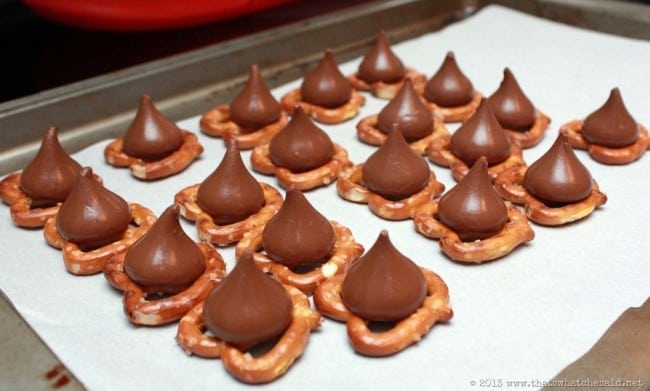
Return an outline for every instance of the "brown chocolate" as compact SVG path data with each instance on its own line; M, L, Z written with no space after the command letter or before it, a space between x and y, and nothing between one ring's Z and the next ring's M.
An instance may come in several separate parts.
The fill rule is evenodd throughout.
M427 136L433 132L433 115L431 111L422 101L416 92L410 79L406 79L403 85L398 92L390 101L379 113L377 117L377 128L384 133L388 134L391 128L396 125L399 128L407 142L415 141Z
M367 159L362 170L362 181L368 189L390 200L399 200L410 196L421 190L427 185L430 175L430 168L424 158L415 152L410 147L397 127L393 127L384 143L371 155Z
M268 276L254 263L252 251L245 251L232 270L210 293L206 299L203 310L203 315L206 327L215 337L231 344L250 346L267 341L283 333L292 320L292 305L291 300L287 292L279 283Z
M118 195L104 187L93 175L92 168L84 167L81 171L67 198L62 204L56 216L56 227L60 235L66 240L76 244L83 250L89 250L100 247L120 239L132 220L130 208L127 202Z
M450 140L450 149L452 153L463 161L468 166L472 166L479 157L485 156L490 166L497 164L505 160L510 156L512 147L509 137L503 128L496 119L489 106L485 98L480 104L474 114L455 131Z
M299 190L291 190L286 193L285 201L277 213L266 225L262 234L262 245L267 255L275 261L290 267L310 264L321 263L329 258L335 242L334 230L329 220L316 210Z
M443 62L440 67L432 77L427 81L424 91L424 96L428 101L432 102L441 107L455 107L464 105L470 102L474 94L474 89L471 82L460 69L457 63L453 52L448 52Z
M341 292L343 302L350 311L365 320L372 321L398 321L414 313L422 304L427 294L427 286L426 281L420 269L414 262L397 250L391 241L386 230L383 230L371 248L363 255L351 264L344 279Z
M378 36L373 46L370 50L364 57L358 68L358 74L361 79L368 83L380 82L391 83L395 83L403 79L406 71L402 62L392 50L387 40L383 31L381 31Z
M582 127L582 136L590 143L613 148L623 147L635 143L639 136L639 127L637 123L625 106L618 88L612 89L606 102L599 108L587 116L584 121Z
M317 67L306 74L300 88L302 100L312 104L329 108L335 108L343 105L350 100L352 92L352 86L346 77L341 73L335 60L332 51L328 49Z
M150 292L175 294L184 290L192 284L203 272L206 266L204 257L198 246L190 237L186 235L179 222L179 206L175 204L167 208L164 212L143 236L130 247L126 254L124 262L124 270L132 280L141 285L147 287Z
M244 131L254 131L275 122L279 119L281 112L281 107L279 103L273 96L266 85L260 73L257 65L253 64L250 68L248 79L244 87L238 95L231 101L229 109L230 119L237 124L244 128Z
M145 94L141 97L138 110L134 119L130 125L123 138L123 150L127 155L139 158L145 161L157 161L169 155L180 148L183 142L183 137L181 131L174 122L170 120L157 109L149 96Z
M498 89L487 99L491 109L497 120L504 128L513 130L524 131L529 130L535 122L536 118L536 110L529 98L526 96L509 68L505 68L503 74L503 78Z
M583 200L591 194L593 185L591 176L588 170L579 160L565 134L560 133L554 143L548 151L527 168L523 183L527 191L547 204L566 204Z
M236 140L232 139L227 142L227 150L219 165L200 185L197 192L197 203L202 209L213 217L215 223L221 225L229 224L243 220L260 210L265 202L263 190L259 183L250 173L242 161L239 149Z
M35 208L52 206L65 200L78 176L82 166L69 156L67 152L63 149L58 139L58 129L54 127L49 127L42 140L40 148L36 155L32 160L23 170L20 177L20 188L30 199L30 207Z
M286 126L270 140L269 151L270 159L275 165L286 168L293 172L304 172L322 166L332 159L334 149L333 144L328 134L318 127L312 121L304 112L302 108L298 105L294 109L290 120Z
M480 157L465 176L451 189L440 198L438 206L438 219L457 234L462 241L470 241L488 238L500 232L508 221L507 209L504 202L495 191L487 170L487 162L485 157Z

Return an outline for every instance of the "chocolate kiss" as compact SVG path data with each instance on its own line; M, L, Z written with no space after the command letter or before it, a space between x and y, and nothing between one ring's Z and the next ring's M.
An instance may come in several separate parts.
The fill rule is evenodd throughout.
M498 121L504 128L508 129L524 131L530 129L534 123L536 118L535 108L532 103L524 93L509 68L504 68L504 75L499 87L487 100L493 113Z
M179 205L174 205L167 208L159 218L151 227L148 232L132 245L127 252L124 261L124 270L133 281L158 293L177 293L189 287L203 272L206 266L204 256L195 242L186 235L179 223Z
M281 107L277 100L273 97L260 74L258 66L254 63L250 68L248 80L242 91L231 101L229 111L231 120L245 129L251 131L257 130L278 120L281 113Z
M392 50L387 40L383 31L381 31L378 36L373 46L370 50L364 57L359 67L358 72L360 78L368 83L381 82L390 83L394 83L403 79L405 74L405 68L401 60L395 54Z
M216 224L223 225L240 221L257 212L261 209L265 202L263 190L258 182L250 173L243 163L235 139L227 141L227 150L220 164L200 185L197 192L197 203L202 209L212 216Z
M91 167L85 167L80 171L79 176L66 199L62 204L57 214L56 221L56 226L59 233L65 240L75 243L83 250L88 250L100 247L120 239L132 220L129 204L118 195L107 189L95 179Z
M474 93L472 84L459 68L455 59L454 53L449 51L440 67L432 77L426 82L424 93L424 97L429 101L443 107L454 107L464 105L471 101Z
M433 132L433 117L432 113L429 109L421 100L419 96L415 91L410 79L406 79L402 87L386 106L379 113L377 119L377 126L382 132L387 134L393 126L397 126L403 134L406 141L411 142L427 136Z
M146 161L154 161L159 160L169 155L181 147L183 140L183 136L176 124L163 115L154 105L150 97L146 94L141 97L138 110L134 119L125 134L123 140L123 150L127 155L139 158Z
M579 160L575 154L565 134L560 133L551 148L528 168L525 175L523 184L527 191L543 201L553 204L565 204L579 201L589 196L592 190L592 178L588 170Z
M611 90L608 100L601 107L587 116L584 121L582 127L582 133L584 138L590 143L614 148L623 147L635 143L639 136L639 128L637 123L625 107L619 88L615 88Z
M286 193L285 201L277 213L266 225L262 234L262 245L268 256L275 261L291 267L322 262L329 257L335 242L334 232L331 223L320 213L314 208L299 190L291 190Z
M438 209L438 217L441 222L458 234L461 240L468 241L487 238L501 231L508 220L507 209L504 202L494 190L487 168L486 158L481 156L463 178L439 200Z
M329 136L321 128L317 127L305 113L300 106L295 106L291 119L287 125L277 134L271 139L269 147L270 159L275 165L286 168L293 172L304 172L321 166L328 162L332 159L333 151L333 144Z
M335 108L343 105L350 100L352 92L352 87L348 80L340 71L331 50L327 49L323 58L315 69L306 74L304 78L300 89L302 100L312 104L329 108Z
M368 321L398 321L414 313L421 305L427 294L427 285L422 272L416 264L396 249L390 240L387 230L382 230L374 245L361 257L352 263L346 273L343 283L341 293L344 304L351 312Z
M33 160L23 169L20 178L20 188L31 200L31 208L46 207L54 205L65 200L78 176L82 166L69 156L59 143L58 136L58 131L56 127L49 127L42 140L40 148Z
M215 337L231 344L251 346L271 339L283 333L292 320L292 302L286 290L278 283L259 269L253 260L253 254L250 250L243 253L231 272L212 290L206 299L203 310L203 315L206 327Z
M511 155L511 144L506 132L493 115L485 98L480 104L475 113L455 131L450 140L450 149L453 154L459 158L469 166L473 165L479 157L485 156L490 166L506 160Z
M428 164L422 157L412 150L397 127L393 127L384 143L368 158L363 167L362 172L363 182L368 189L390 200L399 200L411 196L425 187L429 180L430 172Z

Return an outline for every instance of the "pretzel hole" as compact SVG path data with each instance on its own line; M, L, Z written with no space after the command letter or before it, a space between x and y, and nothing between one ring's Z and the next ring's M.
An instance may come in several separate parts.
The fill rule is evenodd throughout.
M176 293L166 292L168 293L158 292L152 292L150 293L146 293L144 297L145 301L155 301L167 298L172 296Z
M369 330L373 333L381 333L386 332L392 329L396 326L399 321L366 321L366 324Z

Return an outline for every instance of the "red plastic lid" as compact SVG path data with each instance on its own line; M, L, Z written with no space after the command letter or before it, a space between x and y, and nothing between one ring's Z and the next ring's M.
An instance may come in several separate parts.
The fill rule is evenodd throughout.
M248 14L265 9L296 1L298 0L143 0L65 0L61 1L45 0L23 0L24 4L41 16L56 22L72 26L95 30L132 31L159 30L192 26Z

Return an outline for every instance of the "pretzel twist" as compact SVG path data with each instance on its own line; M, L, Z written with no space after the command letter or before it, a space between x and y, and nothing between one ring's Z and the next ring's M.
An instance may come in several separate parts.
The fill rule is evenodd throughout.
M297 358L301 356L307 344L311 331L319 327L322 321L322 316L317 312L312 310L307 296L295 287L283 285L291 297L292 305L292 319L289 326L274 346L265 354L259 357L254 357L249 353L243 352L236 347L214 337L204 334L205 326L203 315L203 302L196 306L180 320L177 336L177 340L180 346L189 354L196 354L203 357L220 357L226 369L236 378L244 382L251 384L267 383L283 375Z
M123 149L123 141L120 137L114 140L105 147L104 154L106 161L111 165L117 167L129 167L132 175L138 179L147 180L154 180L170 176L179 173L189 166L196 158L202 154L203 148L199 142L197 136L191 132L182 130L183 142L179 148L169 155L157 161L147 162L139 158L126 154Z
M42 228L48 219L56 215L61 203L49 207L37 208L31 208L31 198L20 189L20 183L21 173L13 173L4 178L0 182L0 198L4 202L9 205L11 218L17 226L27 228Z
M581 219L589 215L597 208L605 204L607 200L607 196L601 192L595 180L592 180L592 190L589 196L580 201L556 207L547 206L544 202L527 191L523 185L525 174L527 167L523 166L519 167L514 167L501 173L495 180L495 188L499 195L508 200L514 203L524 205L526 215L532 221L538 224L549 226L555 226L564 225Z
M512 143L522 148L529 148L538 144L542 138L551 121L550 117L538 110L535 110L535 120L530 129L524 131L520 131L512 129L504 129L508 135Z
M460 181L466 175L470 168L462 159L453 154L450 148L451 135L438 134L427 147L427 156L434 164L445 167L450 167L455 180ZM488 167L488 174L493 182L499 173L512 167L524 165L522 149L514 143L511 146L511 152L509 157L501 162Z
M124 292L123 304L125 313L131 322L138 325L155 326L174 322L178 320L206 297L211 290L225 276L226 266L221 256L210 244L203 242L197 244L204 257L206 267L204 271L191 286L181 292L170 296L153 299L149 299L148 294L158 294L132 280L124 269L125 251L108 260L103 270L105 277L112 286Z
M316 121L326 124L338 124L348 120L354 117L359 113L360 107L365 104L365 97L353 89L351 95L350 99L347 103L335 108L328 108L303 101L301 95L300 89L296 89L289 92L282 97L280 102L285 112L292 112L295 105L300 105L305 113L310 116Z
M443 107L425 99L425 102L432 112L442 118L444 122L460 122L464 121L472 116L480 104L483 97L481 93L477 91L475 91L470 101L466 104L454 107ZM424 85L420 90L416 90L419 94L423 95Z
M409 316L395 324L391 329L381 332L374 332L369 329L368 322L351 312L346 308L341 295L344 275L338 275L322 284L314 293L314 301L318 310L326 316L339 321L345 321L349 338L355 351L361 354L369 356L388 356L399 352L418 341L427 334L436 322L447 322L454 314L448 304L449 298L447 285L436 273L424 268L420 268L425 278L427 285L427 296L419 309Z
M455 261L467 263L480 263L497 259L508 254L521 244L532 241L535 235L525 215L509 202L506 202L508 221L500 232L488 238L473 241L465 242L460 239L457 233L439 221L437 217L439 199L424 205L417 209L414 215L413 220L417 231L428 238L439 239L439 246L448 257Z
M574 120L567 123L560 128L560 132L565 132L571 145L578 149L587 150L588 154L595 160L604 164L617 165L622 165L630 163L641 158L650 147L650 139L648 129L638 122L639 136L636 142L627 146L617 148L594 144L589 143L584 137L582 131L583 120Z
M265 202L264 206L256 213L243 220L231 224L223 225L219 225L215 223L213 219L207 212L203 211L196 201L199 184L192 185L183 189L174 196L175 202L180 206L180 214L188 220L195 222L199 236L203 240L219 246L227 246L240 240L246 232L250 231L258 226L263 226L277 213L283 202L281 194L273 187L264 183L260 183L264 194Z
M377 121L378 115L374 114L366 117L360 120L356 126L358 138L365 143L376 146L380 146L384 143L388 136L377 127ZM422 138L409 143L410 147L417 153L420 155L425 155L427 146L431 143L436 136L440 135L449 134L442 120L438 117L434 117L434 122L430 134Z
M261 144L268 143L273 137L276 134L288 124L288 116L285 112L281 112L280 117L274 122L252 132L239 125L230 119L229 104L223 104L215 107L202 115L200 122L200 128L203 133L210 136L222 138L223 140L235 139L240 150L249 149Z
M340 145L333 143L334 152L330 161L319 167L303 172L296 173L286 168L275 165L270 158L269 148L270 144L264 144L256 146L251 153L251 159L252 167L257 171L264 174L276 176L281 186L287 190L297 189L300 190L310 190L322 186L326 186L335 180L341 170L352 165L348 157L347 151Z
M352 202L369 204L367 205L373 213L387 220L404 220L410 218L417 207L431 200L441 194L445 188L444 184L437 181L434 173L430 170L430 177L426 186L418 192L406 198L395 201L389 200L378 194L371 191L362 184L362 177L363 163L342 170L337 181L337 190L339 195L343 198Z
M330 221L335 235L335 242L330 256L324 263L305 273L299 273L292 271L289 267L271 259L263 252L262 239L263 227L259 227L244 236L237 244L235 250L236 258L239 259L245 250L249 249L255 252L254 261L265 273L269 273L282 283L296 287L309 296L319 284L337 274L342 273L347 265L357 259L364 251L363 246L355 241L351 231L346 227L334 221Z
M380 81L368 83L361 78L360 77L358 72L351 74L348 78L353 88L359 91L367 91L377 98L389 100L393 98L402 87L406 79L410 78L416 90L422 90L426 81L426 76L412 68L407 67L403 78L397 82L391 83Z
M47 243L51 246L62 250L64 264L68 272L75 275L88 275L101 273L108 260L121 254L126 252L134 242L147 232L156 220L155 214L147 208L136 203L130 203L130 207L132 219L132 225L129 225L119 240L113 242L93 250L85 251L81 250L77 244L65 240L59 233L56 226L56 217L48 219L44 227L44 237Z

